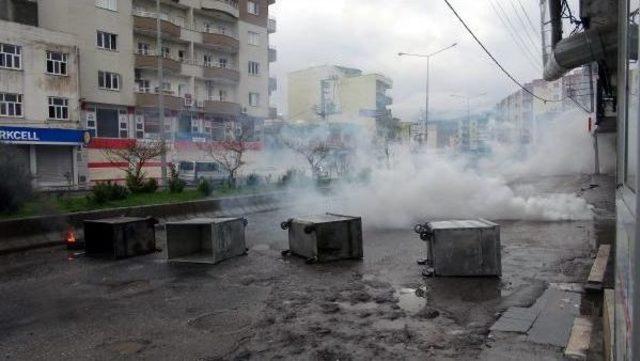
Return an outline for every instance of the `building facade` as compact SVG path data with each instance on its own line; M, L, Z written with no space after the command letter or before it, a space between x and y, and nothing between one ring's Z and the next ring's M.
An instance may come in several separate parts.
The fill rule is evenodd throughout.
M198 143L222 141L234 136L240 122L251 132L248 140L258 142L262 121L269 117L269 62L276 59L275 50L269 48L269 33L275 30L275 22L268 17L269 7L275 0L161 0L159 13L155 0L64 0L54 1L38 0L40 26L77 35L80 48L80 68L81 122L95 137L89 148L91 180L121 179L124 175L117 165L106 159L105 150L161 137L163 131L170 146L169 161L198 160L204 156L198 147ZM160 175L159 162L151 162L147 174L154 177ZM161 127L160 103L164 106L164 131ZM160 20L161 44L158 44L157 23L158 16ZM161 64L163 69L161 82L158 70Z
M387 119L392 119L391 112L388 108L392 103L392 98L386 93L391 89L393 84L391 80L382 74L363 74L361 70L337 66L319 66L288 73L288 98L289 119L294 120L301 120L309 122L321 122L319 121L350 123L355 124L372 133Z
M80 113L78 55L79 43L73 35L9 21L0 21L0 143L7 144L12 153L31 173L33 185L38 188L74 188L86 185L88 181L87 154L83 145L90 140L83 130Z

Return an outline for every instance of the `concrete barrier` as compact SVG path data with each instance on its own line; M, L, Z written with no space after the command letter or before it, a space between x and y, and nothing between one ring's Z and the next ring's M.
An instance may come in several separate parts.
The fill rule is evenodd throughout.
M275 209L277 209L287 197L288 192L271 192L266 193L210 199L178 203L151 205L109 209L63 214L23 218L0 221L0 254L8 253L63 244L63 235L71 226L75 229L78 237L82 238L82 221L88 220L123 216L132 217L155 217L162 223L170 220L190 218L194 215L205 215L213 217L224 215L236 216Z

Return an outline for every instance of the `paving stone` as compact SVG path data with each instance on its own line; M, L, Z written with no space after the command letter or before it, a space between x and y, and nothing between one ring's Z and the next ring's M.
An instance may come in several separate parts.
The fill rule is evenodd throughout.
M546 301L533 325L528 333L527 341L540 344L546 344L561 347L565 347L569 339L574 320L579 314L581 295L578 293L564 291L552 288L545 290L546 297Z

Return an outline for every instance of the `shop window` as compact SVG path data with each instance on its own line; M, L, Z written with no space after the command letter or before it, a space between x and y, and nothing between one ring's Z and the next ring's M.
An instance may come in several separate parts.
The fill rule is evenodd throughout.
M118 111L114 109L97 109L96 113L97 119L97 136L107 138L119 138L119 122Z

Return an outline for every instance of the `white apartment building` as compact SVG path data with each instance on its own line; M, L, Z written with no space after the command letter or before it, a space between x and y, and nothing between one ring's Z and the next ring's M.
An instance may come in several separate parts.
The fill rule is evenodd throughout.
M24 163L25 168L30 170L34 184L37 188L78 187L87 183L88 174L84 146L89 140L87 133L81 130L78 67L78 41L73 35L9 21L0 20L0 143L8 144L15 157Z
M165 131L171 145L170 161L194 160L203 156L196 143L219 141L232 137L237 124L242 123L253 130L249 140L260 141L261 122L269 116L269 62L275 59L275 50L269 50L269 33L275 31L275 21L268 18L269 5L276 0L161 0L159 16L155 0L38 0L40 26L77 35L80 47L80 87L83 124L95 137L89 148L91 180L119 179L123 176L117 165L108 162L104 155L104 148L123 147L133 142L160 138L159 98L161 93L164 100ZM162 45L157 44L157 16L161 19ZM151 163L148 175L159 175L159 163ZM160 59L163 69L163 81L160 85L157 68Z

